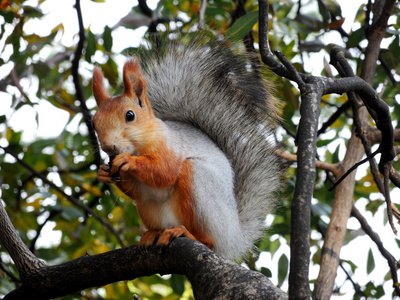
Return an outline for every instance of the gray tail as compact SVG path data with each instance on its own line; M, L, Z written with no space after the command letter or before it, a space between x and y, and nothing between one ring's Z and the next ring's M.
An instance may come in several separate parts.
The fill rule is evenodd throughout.
M277 203L276 191L281 187L280 175L282 171L280 160L274 153L278 147L274 135L274 123L277 119L276 105L266 83L261 77L258 71L251 67L247 56L238 54L223 42L202 43L202 38L196 38L187 44L170 43L161 51L147 51L141 55L141 64L148 81L148 93L157 116L164 120L187 122L205 132L226 154L233 167L235 175L235 192L243 234L246 239L247 249L251 249L254 242L263 235L265 216L273 211Z

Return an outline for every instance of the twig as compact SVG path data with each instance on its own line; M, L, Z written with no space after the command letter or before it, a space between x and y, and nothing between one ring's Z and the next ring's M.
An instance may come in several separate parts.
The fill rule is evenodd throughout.
M351 107L351 102L349 101L347 101L335 111L332 115L321 127L318 131L318 135L322 134L323 133L348 109Z
M25 92L20 84L20 81L16 72L15 67L11 70L11 75L10 73L13 82L20 92L23 97L30 103L31 103L31 100L30 100L28 95Z
M67 194L59 187L49 180L44 176L24 161L22 160L9 149L7 148L1 147L5 152L13 156L16 160L16 161L27 169L33 174L54 189L72 203L94 217L98 221L111 232L113 233L118 240L121 246L125 246L125 244L120 236L116 230L106 221L90 208L80 203L79 200L72 196Z
M392 162L388 162L384 167L383 173L384 177L385 194L385 198L387 206L387 212L389 223L395 235L397 234L397 230L394 225L393 221L392 208L392 204L390 195L389 178L389 172L392 166Z
M358 210L354 205L351 212L351 213L359 222L362 228L368 235L371 239L377 246L382 255L385 257L388 262L393 282L393 286L398 296L400 296L400 289L397 274L397 270L400 266L394 257L387 251L378 235L372 230L367 221Z
M289 73L290 74L291 74L289 79L294 81L298 84L300 89L304 88L305 84L305 83L303 80L303 79L295 68L287 59L282 53L278 51L274 51L274 53L278 58L284 66Z
M378 149L370 155L366 157L366 158L355 164L348 170L347 170L345 174L340 177L329 189L329 191L331 191L338 185L353 171L359 166L370 160L376 155L379 153L379 149Z
M85 32L80 4L80 0L76 0L75 6L74 6L77 12L79 28L79 41L72 62L72 70L73 82L75 87L77 100L80 102L80 107L83 117L85 123L88 129L90 141L93 151L94 156L94 160L97 166L99 166L101 162L100 151L99 146L93 125L91 115L89 110L87 107L85 100L84 92L82 87L78 70L79 70L79 64L82 54L86 37L85 36Z
M325 162L318 160L315 161L317 169L318 168L327 171L331 171L332 173L336 173L337 171L337 164L333 164ZM297 162L298 160L298 156L287 152L279 151L274 152L280 157L290 162Z
M269 9L268 5L269 5L267 0L259 0L259 46L261 58L264 63L275 73L280 76L287 77L285 78L290 78L291 76L290 72L279 62L275 59L270 48L268 40L269 27L268 24L268 13Z
M60 211L54 210L52 211L51 211L49 215L42 224L39 225L36 231L36 235L31 241L29 247L30 251L34 252L36 243L40 235L42 230L46 224L56 216L59 212Z
M13 273L8 270L7 269L0 260L0 270L2 270L7 276L11 278L12 281L16 283L20 283L20 279L16 278Z
M205 17L204 19L205 12L207 5L207 0L201 0L201 5L198 13L199 19L199 23L198 27L200 30L204 29L205 21Z

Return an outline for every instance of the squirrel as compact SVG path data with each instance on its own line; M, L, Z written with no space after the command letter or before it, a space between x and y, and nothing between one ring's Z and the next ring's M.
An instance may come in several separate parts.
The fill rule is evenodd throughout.
M143 50L142 59L134 57L127 60L123 68L123 93L110 97L103 84L104 78L101 70L97 65L93 72L93 94L99 108L92 119L101 147L110 157L110 164L100 166L97 177L99 181L109 184L113 183L136 203L137 210L147 230L138 244L146 248L151 245L166 246L174 238L184 236L200 241L215 252L226 258L235 260L254 250L254 243L263 236L266 215L274 210L278 201L277 192L281 185L282 164L274 151L279 148L274 137L274 124L278 118L275 102L268 86L259 73L248 61L248 55L238 53L222 41L200 43L195 40L183 46L176 43L170 43L161 51Z

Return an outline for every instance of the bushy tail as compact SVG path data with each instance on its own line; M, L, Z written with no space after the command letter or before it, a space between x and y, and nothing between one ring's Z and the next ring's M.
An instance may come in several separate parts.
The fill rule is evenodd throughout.
M281 166L274 152L277 147L273 134L274 124L277 119L274 100L261 77L250 65L246 55L238 55L223 42L209 42L205 44L196 38L185 45L171 43L160 51L147 51L140 56L141 64L148 81L148 94L155 112L160 119L186 122L202 130L226 153L235 171L235 191L241 224L246 241L246 249L252 249L253 242L263 235L265 216L273 210L277 201L276 192L280 187Z

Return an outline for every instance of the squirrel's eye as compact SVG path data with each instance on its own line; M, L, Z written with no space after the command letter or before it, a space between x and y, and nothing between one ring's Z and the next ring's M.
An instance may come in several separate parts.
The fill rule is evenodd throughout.
M131 110L130 110L126 112L125 118L126 122L130 122L135 120L135 113Z

